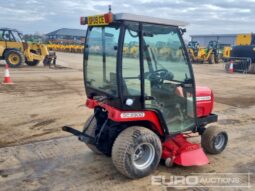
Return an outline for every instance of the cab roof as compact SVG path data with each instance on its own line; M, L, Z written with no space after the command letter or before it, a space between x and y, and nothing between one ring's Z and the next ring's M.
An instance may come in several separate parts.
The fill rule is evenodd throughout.
M124 13L116 13L118 14L114 14L114 20L123 20L139 22L144 22L154 24L168 25L173 26L183 26L181 27L188 25L188 23L183 21L174 20L170 19L165 19L153 17L147 16L138 15L134 14Z
M20 33L22 33L16 29L4 27L0 27L0 30L5 30L14 31Z

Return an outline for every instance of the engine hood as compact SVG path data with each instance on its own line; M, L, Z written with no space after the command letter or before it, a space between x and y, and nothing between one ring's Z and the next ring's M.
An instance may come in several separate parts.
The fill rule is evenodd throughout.
M197 113L197 117L202 117L207 116L212 113L214 102L214 98L212 90L210 88L201 86L197 86L196 89L196 101Z

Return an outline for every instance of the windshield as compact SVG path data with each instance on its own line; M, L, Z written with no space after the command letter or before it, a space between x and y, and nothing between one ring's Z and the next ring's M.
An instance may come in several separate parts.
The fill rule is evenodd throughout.
M18 42L22 42L22 39L20 35L17 31L12 31L12 33L17 43Z
M85 85L96 89L102 92L109 94L113 96L117 96L118 94L117 90L116 73L117 52L118 46L118 42L120 30L117 26L112 27L108 26L106 27L93 27L89 29L85 46Z

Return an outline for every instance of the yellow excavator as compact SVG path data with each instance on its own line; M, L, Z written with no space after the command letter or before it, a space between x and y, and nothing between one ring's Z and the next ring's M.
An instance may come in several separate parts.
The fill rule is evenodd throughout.
M56 56L55 52L49 52L46 46L42 44L38 43L28 43L23 40L22 32L21 34L17 29L4 28L0 28L0 59L2 60L6 60L6 63L11 67L19 67L23 64L25 63L30 66L34 66L38 65L42 60L44 64L45 65L56 64Z
M230 56L228 57L228 61L230 61L233 63L233 67L235 72L248 73L255 73L255 34L251 33L249 34L238 34L236 38L235 46L231 47L230 52ZM228 70L230 63L231 62L227 62L225 65L225 69Z
M219 59L218 42L216 41L210 41L208 44L207 48L202 48L197 41L190 41L188 44L188 52L192 63L203 63L207 62L210 64L212 64L219 63Z

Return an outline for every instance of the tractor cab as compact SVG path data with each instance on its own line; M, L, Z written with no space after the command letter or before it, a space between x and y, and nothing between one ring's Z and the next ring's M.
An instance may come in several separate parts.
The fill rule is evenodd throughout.
M84 75L86 91L88 98L93 100L97 99L103 99L105 104L123 111L134 111L149 110L157 112L164 127L164 131L171 133L181 132L193 128L195 124L195 88L193 72L189 62L184 43L182 39L182 30L178 26L184 26L186 23L168 20L167 24L164 20L155 22L149 18L140 18L135 15L127 14L116 14L113 21L103 26L97 26L96 21L92 22L88 28L85 47L84 66Z
M10 47L12 48L23 49L23 45L22 43L24 42L22 33L15 29L5 28L0 28L0 46Z
M22 33L14 29L4 28L0 28L0 41L10 41L17 42L21 42L25 41L23 39L23 37Z
M94 153L102 153L111 157L116 168L124 175L130 178L140 178L148 175L156 168L160 160L164 160L167 167L175 164L184 166L201 165L207 164L208 160L203 150L216 154L224 150L227 143L227 134L215 128L204 128L207 124L217 121L217 115L212 113L213 103L213 93L209 88L195 86L194 76L182 35L185 30L180 27L186 26L185 22L122 13L116 14L109 13L101 15L81 17L81 24L88 25L85 42L84 61L84 80L87 97L86 106L94 110L94 114L87 119L82 132L64 125L63 130L78 136L80 141L84 142ZM186 136L192 133L197 133L202 136L201 145L189 142Z
M212 50L214 54L218 55L219 49L219 45L221 45L217 42L219 41L209 41L207 48L208 52L210 50Z

